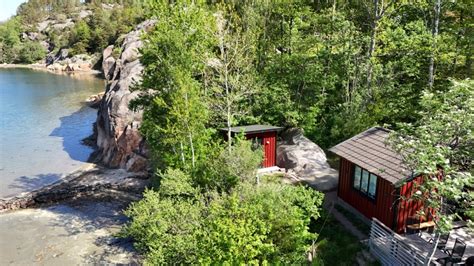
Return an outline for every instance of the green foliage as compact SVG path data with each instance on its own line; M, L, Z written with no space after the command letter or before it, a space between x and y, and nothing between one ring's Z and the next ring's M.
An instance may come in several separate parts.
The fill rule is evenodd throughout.
M77 0L30 0L18 6L17 15L0 25L0 63L29 63L39 60L39 54L43 54L39 48L40 41L47 41L52 45L49 52L56 53L62 48L70 48L69 55L102 53L103 49L111 44L121 45L122 40L118 37L129 32L140 22L144 19L145 8L145 1L97 1L90 3ZM75 23L73 27L67 27L61 31L50 26L46 28L37 40L31 41L27 38L20 38L24 33L37 32L38 23L45 21L54 21L54 23L64 23L71 20ZM91 15L84 18L79 18L79 12L84 10L91 11ZM110 9L102 8L101 3L115 4Z
M75 24L70 36L70 41L69 41L72 49L71 53L74 54L81 54L86 53L88 48L89 42L91 38L91 31L88 24L84 21L79 21L79 22Z
M193 175L196 179L197 184L208 189L217 189L221 191L230 191L234 186L240 182L257 182L256 175L256 171L262 162L263 154L261 147L255 147L252 142L238 138L233 143L232 150L225 149L221 146L208 146L208 150L213 150L215 154L209 154L206 158L193 173Z
M319 233L315 245L315 255L313 258L312 265L348 265L346 266L357 264L356 256L364 247L356 237L341 224L330 214L326 210L321 210L321 218L311 223L310 227L312 231Z
M151 190L144 192L144 199L139 202L132 204L125 214L133 218L133 221L123 230L122 235L134 237L135 243L135 247L146 254L146 263L154 265L165 264L189 264L195 262L200 251L198 246L198 242L201 234L200 230L205 206L202 198L170 198L162 196L157 192Z
M146 66L141 87L147 92L153 90L151 94L134 103L145 108L144 120L141 130L151 146L158 168L163 169L170 167L185 169L194 169L212 152L208 144L211 140L211 130L206 129L209 117L209 111L200 77L205 66L206 53L211 48L211 40L209 30L213 28L213 18L211 13L196 5L176 4L175 6L157 5L153 7L161 12L154 31L146 36L146 44L142 52L141 60Z
M189 264L228 263L232 264L247 263L253 264L262 263L302 263L305 259L305 253L315 236L308 231L310 220L319 218L319 207L322 202L322 194L306 188L277 184L263 184L256 186L245 182L240 184L228 194L209 192L204 195L189 193L190 186L184 185L172 186L173 193L169 194L170 183L177 184L173 181L167 181L176 173L181 180L183 173L173 170L164 175L162 184L169 184L160 188L159 192L147 191L143 200L132 205L126 213L134 219L124 230L122 235L134 237L137 248L146 254L146 264ZM179 183L186 183L185 178Z
M28 64L36 62L43 59L46 55L46 50L40 43L32 41L27 41L22 44L18 60L23 63L27 63Z
M10 63L16 61L19 53L21 43L20 42L21 23L19 18L13 18L4 23L0 24L0 42L1 46L0 55L0 63Z
M203 253L200 258L201 263L215 263L220 264L224 263L237 264L244 263L257 264L266 262L272 264L276 263L291 264L304 262L305 254L315 234L309 232L308 229L311 218L315 219L319 218L318 208L322 202L322 194L310 189L277 184L264 184L257 186L244 183L228 195L215 199L210 203L209 212L204 229L204 236L201 242Z
M160 178L159 191L161 196L172 197L192 197L196 195L199 191L193 180L191 176L179 170L173 169L168 169Z
M17 10L17 15L20 16L24 24L31 25L37 23L41 21L49 16L60 16L61 13L69 13L73 11L77 7L80 5L80 0L28 0L20 5Z

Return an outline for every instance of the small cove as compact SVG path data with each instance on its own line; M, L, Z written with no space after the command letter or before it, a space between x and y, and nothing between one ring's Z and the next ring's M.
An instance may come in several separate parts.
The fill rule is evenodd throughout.
M92 134L92 124L96 118L97 110L87 107L84 102L89 96L103 91L104 81L91 75L72 76L55 74L27 69L0 69L0 198L6 198L39 188L58 180L66 174L80 167L85 164L93 149L80 143L82 139Z

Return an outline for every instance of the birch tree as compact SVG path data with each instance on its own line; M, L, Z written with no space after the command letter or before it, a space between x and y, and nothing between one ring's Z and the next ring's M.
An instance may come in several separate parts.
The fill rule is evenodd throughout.
M463 217L467 220L470 226L474 226L474 179L473 175L474 141L474 82L469 80L463 81L454 81L450 90L444 93L434 94L426 91L421 101L422 109L421 118L415 125L409 124L402 124L400 130L392 135L391 144L403 157L404 164L416 175L422 174L423 180L416 188L415 192L410 200L421 201L423 207L417 214L431 218L435 222L437 235L433 251L427 261L428 266L432 258L441 233L449 232L452 227L452 220Z
M428 84L430 89L433 87L434 79L434 73L435 55L436 45L439 28L440 11L441 7L441 0L435 0L435 3L433 9L434 9L433 30L432 28L433 42L433 49L432 54L430 58L429 71L429 80Z
M256 72L255 72L253 59L255 55L255 41L253 33L242 25L240 17L227 10L232 7L224 5L219 12L215 14L217 26L215 34L218 45L218 51L216 57L209 62L213 72L213 74L210 82L212 85L213 100L211 104L217 121L223 121L227 130L227 149L230 154L232 145L231 128L233 126L247 114L251 111L249 105L258 85L255 78Z
M147 35L145 41L145 46L142 50L141 62L146 65L141 86L141 96L137 100L137 104L145 108L144 119L141 129L150 145L158 168L163 170L167 167L174 167L186 170L194 170L200 158L204 158L210 138L210 132L207 128L209 120L209 112L202 78L206 65L206 61L214 44L211 37L214 21L211 14L198 4L190 3L180 3L172 4L155 3L151 6L159 16L154 31Z

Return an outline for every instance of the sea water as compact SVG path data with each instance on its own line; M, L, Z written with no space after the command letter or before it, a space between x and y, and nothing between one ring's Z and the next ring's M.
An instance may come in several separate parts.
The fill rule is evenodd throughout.
M0 198L7 198L36 189L56 181L68 173L84 165L92 151L90 147L83 145L81 140L92 134L92 124L96 118L97 111L85 105L85 100L91 95L104 91L104 81L90 75L70 76L26 69L0 69Z

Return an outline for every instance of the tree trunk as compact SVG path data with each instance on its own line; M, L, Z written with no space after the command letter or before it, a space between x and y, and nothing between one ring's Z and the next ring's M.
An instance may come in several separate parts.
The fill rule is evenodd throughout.
M227 103L227 130L228 146L228 150L229 156L231 153L231 143L232 145L231 136L231 114L230 105L228 101ZM227 92L227 89L226 90Z
M436 250L439 243L440 235L441 237L440 233L436 233L436 237L432 250L427 259L425 263L425 265L430 265L432 260L433 260L434 255Z
M440 12L441 4L441 0L436 0L434 7L434 20L432 33L433 37L433 43L432 48L433 50L430 58L429 73L429 80L428 84L430 89L433 87L434 81L434 64L435 58L434 51L436 48L437 37L438 33L439 21Z
M376 33L378 25L378 22L380 18L379 15L379 2L378 0L374 0L374 16L373 20L371 24L371 30L372 30L370 39L369 48L367 54L368 61L367 76L367 89L369 97L372 98L372 91L371 87L372 81L372 71L373 73L372 64L372 57L375 50L376 40Z
M181 159L184 167L185 163L184 150L183 144L180 140L180 151Z
M224 83L226 102L226 110L227 136L228 152L230 156L231 150L231 146L232 142L231 135L231 126L232 120L231 122L232 116L231 112L230 91L228 77L228 72L227 51L226 51L224 46L225 38L225 29L221 32L220 45L220 50L222 62L224 67L223 71L224 77Z

